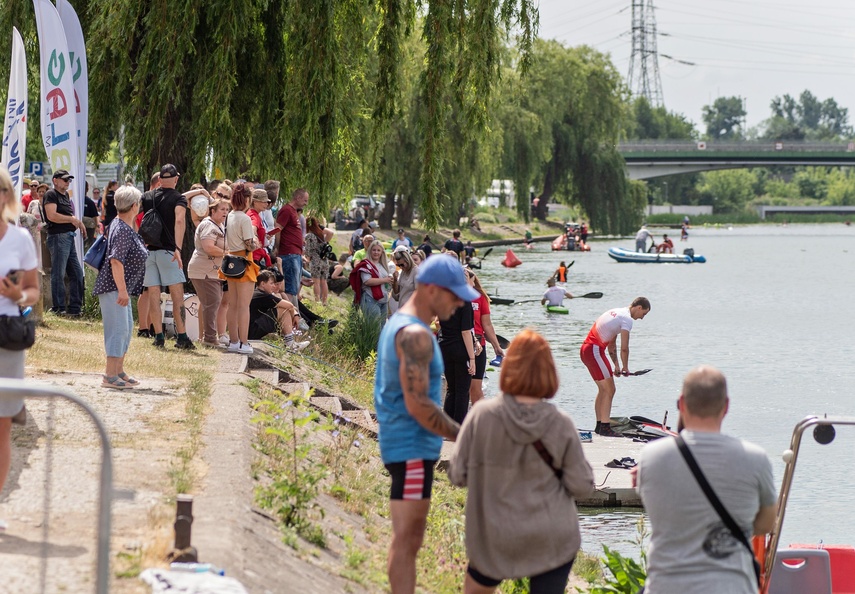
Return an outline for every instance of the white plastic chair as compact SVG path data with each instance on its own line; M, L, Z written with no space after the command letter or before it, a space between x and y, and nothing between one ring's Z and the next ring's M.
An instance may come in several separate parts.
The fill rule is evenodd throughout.
M779 549L776 554L775 561L770 580L769 594L832 594L830 559L827 551L820 549Z

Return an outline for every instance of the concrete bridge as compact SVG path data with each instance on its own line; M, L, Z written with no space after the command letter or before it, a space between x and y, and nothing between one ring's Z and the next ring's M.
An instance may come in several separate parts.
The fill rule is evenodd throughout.
M787 165L822 166L855 166L855 142L762 141L744 141L722 142L669 140L665 141L636 141L619 143L618 148L626 161L629 179L647 179L684 173L739 168Z

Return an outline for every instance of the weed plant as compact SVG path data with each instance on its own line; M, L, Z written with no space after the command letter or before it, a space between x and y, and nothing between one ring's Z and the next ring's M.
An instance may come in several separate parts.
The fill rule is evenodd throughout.
M321 547L326 547L325 535L316 522L323 518L323 509L316 501L321 481L328 475L328 470L322 463L311 456L313 445L308 437L311 432L331 429L333 424L316 422L321 418L318 412L309 409L308 400L311 396L311 391L307 394L296 393L286 396L279 391L274 391L273 398L263 399L255 405L256 414L251 421L259 427L256 443L257 449L269 459L264 467L266 478L256 489L256 499L261 507L272 512L286 528L290 528L307 541Z
M629 594L636 594L643 589L647 575L646 540L649 535L644 518L642 515L637 522L637 537L631 542L639 547L640 553L640 562L628 557L623 556L619 552L611 550L607 545L603 545L604 553L603 563L611 575L604 578L604 584L595 586L589 590L589 594L608 594L612 593Z

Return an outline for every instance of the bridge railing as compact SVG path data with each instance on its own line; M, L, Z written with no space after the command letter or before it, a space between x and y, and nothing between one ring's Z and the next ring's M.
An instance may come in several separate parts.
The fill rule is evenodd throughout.
M793 152L817 152L834 153L855 152L855 142L845 141L827 141L823 142L790 140L782 141L759 140L753 141L705 141L683 140L643 140L618 143L618 148L621 153L646 152L767 152L773 153L782 151Z

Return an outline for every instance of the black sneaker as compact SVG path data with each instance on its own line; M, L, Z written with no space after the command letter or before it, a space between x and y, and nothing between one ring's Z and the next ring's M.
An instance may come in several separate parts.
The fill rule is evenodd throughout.
M149 331L149 330L145 329L141 329L137 331L137 336L143 338L152 338L152 336Z
M601 427L599 435L603 437L623 437L622 434L617 433L609 427Z
M339 321L334 319L328 319L323 321L322 323L325 323L330 330L337 326L339 323Z
M155 339L152 344L157 348L165 349L165 338L159 338L155 337Z
M191 339L187 338L188 339L182 339L180 338L176 341L175 348L185 350L194 350L196 348Z

